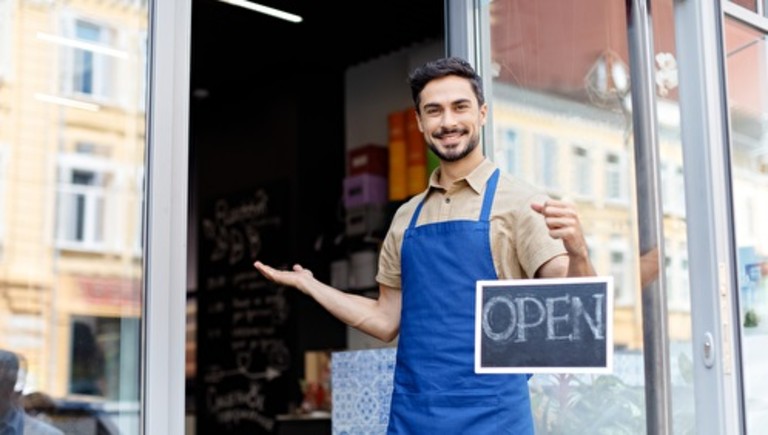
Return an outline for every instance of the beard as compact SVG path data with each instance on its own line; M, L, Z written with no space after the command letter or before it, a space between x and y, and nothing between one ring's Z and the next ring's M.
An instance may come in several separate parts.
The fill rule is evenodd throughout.
M450 162L454 162L460 160L470 154L478 145L480 141L478 132L477 133L469 137L466 147L462 148L454 147L444 151L439 149L437 145L430 139L427 140L427 144L430 149L441 161ZM452 130L440 130L431 135L436 138L440 138L445 135L459 131L463 133L467 131L454 129Z

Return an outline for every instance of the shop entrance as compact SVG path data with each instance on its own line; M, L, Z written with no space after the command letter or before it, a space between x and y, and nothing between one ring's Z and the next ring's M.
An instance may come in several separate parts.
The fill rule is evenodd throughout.
M187 391L188 433L290 433L298 423L283 418L301 404L304 392L305 354L310 351L347 349L347 329L309 298L291 289L280 289L263 281L251 266L255 258L285 267L298 262L312 269L318 278L329 283L336 237L344 231L341 203L347 150L357 144L347 142L347 71L371 61L424 44L442 44L445 20L443 1L390 1L371 8L338 3L299 1L263 3L301 17L301 23L291 22L215 0L195 0L192 11L190 115L190 184ZM312 433L330 432L330 419L320 420ZM395 79L405 86L405 74Z

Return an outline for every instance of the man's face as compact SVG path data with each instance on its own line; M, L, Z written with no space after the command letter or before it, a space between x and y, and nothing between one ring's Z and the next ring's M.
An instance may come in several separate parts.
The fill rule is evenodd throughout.
M468 80L457 76L448 76L429 82L421 92L419 127L422 132L429 147L441 160L451 162L460 160L476 149L479 143L480 130L486 120L487 105L479 106L475 95Z

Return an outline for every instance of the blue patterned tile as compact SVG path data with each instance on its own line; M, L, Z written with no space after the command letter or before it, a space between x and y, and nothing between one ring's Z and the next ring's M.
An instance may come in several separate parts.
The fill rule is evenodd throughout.
M333 435L379 435L386 434L393 383L396 347L336 352L331 354L332 430Z

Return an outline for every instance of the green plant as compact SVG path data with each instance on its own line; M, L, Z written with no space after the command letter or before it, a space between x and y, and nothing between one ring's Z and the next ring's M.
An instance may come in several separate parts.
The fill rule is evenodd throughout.
M576 434L617 435L645 433L645 429L643 388L630 386L614 375L587 376L581 377L570 374L560 374L549 377L554 382L542 385L532 392L532 405L537 426L537 434L555 435Z
M750 309L745 313L743 326L746 327L754 327L758 326L759 322L759 318L756 313L753 309Z

